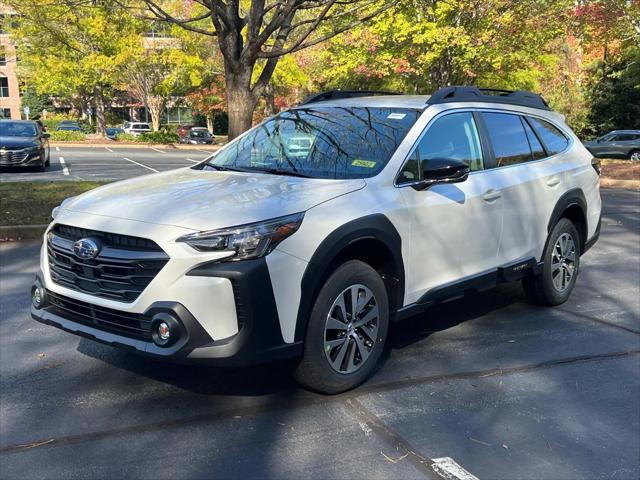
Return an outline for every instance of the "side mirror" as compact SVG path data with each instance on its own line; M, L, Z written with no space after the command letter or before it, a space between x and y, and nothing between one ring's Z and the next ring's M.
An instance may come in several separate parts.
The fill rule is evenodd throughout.
M463 162L455 159L443 158L434 158L422 161L423 180L413 185L415 189L423 190L435 184L452 183L458 183L463 182L467 179L470 172L469 166Z

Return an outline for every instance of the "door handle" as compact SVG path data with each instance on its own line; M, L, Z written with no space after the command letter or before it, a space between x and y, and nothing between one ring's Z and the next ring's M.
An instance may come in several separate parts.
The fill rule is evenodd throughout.
M488 203L492 203L496 201L500 198L502 197L502 193L497 190L491 189L486 192L483 196L484 201Z
M561 181L560 177L556 176L555 176L551 178L546 182L549 187L554 187L558 185Z

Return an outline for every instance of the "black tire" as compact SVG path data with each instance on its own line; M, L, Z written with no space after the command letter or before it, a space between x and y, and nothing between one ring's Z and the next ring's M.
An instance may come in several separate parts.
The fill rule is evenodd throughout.
M295 379L304 387L323 394L336 394L353 388L365 381L375 369L384 350L389 324L389 306L386 288L379 274L365 262L351 259L339 267L330 276L318 294L310 316L305 339L303 357L294 373ZM378 308L376 337L374 342L370 341L368 355L356 369L352 372L338 372L331 364L328 357L336 350L331 350L325 355L326 326L328 317L333 311L334 302L338 301L339 295L349 288L357 285L366 287L373 294L373 301L369 301L369 310L374 303ZM345 360L347 368L350 360L346 357L352 353L351 349L356 349L355 359L359 353L356 344L356 339L349 336L358 335L361 343L366 338L361 328L349 333L345 330L345 346L335 348L346 348ZM365 293L362 289L359 293Z
M525 293L530 301L541 305L550 306L559 305L567 301L574 287L579 273L580 255L580 236L574 224L568 218L561 218L552 230L548 238L543 257L543 265L542 272L538 275L524 278L522 282ZM561 267L559 271L551 265L559 253L557 245L561 237L566 238L567 234L573 242L574 252L574 259L572 265L569 265L570 259L566 258L566 266ZM562 275L568 274L569 271L573 271L570 278L561 290L553 280L563 284Z
M42 156L40 160L40 164L34 168L38 172L45 172L46 170L47 165L44 156Z

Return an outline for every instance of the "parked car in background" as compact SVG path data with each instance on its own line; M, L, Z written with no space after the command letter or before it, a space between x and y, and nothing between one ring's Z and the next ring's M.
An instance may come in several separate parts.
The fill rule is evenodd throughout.
M0 120L0 167L31 167L44 172L50 163L49 134L44 132L35 121L9 120Z
M106 137L112 140L116 140L116 136L120 134L125 133L124 129L117 127L108 127L110 128L106 128Z
M148 123L138 122L124 122L123 129L124 133L130 134L136 136L138 136L143 133L148 133L152 131L151 127Z
M587 141L583 142L585 146L594 156L602 158L627 158L636 161L640 161L640 130L616 130L600 137L593 141Z
M186 137L189 130L195 127L195 125L187 124L183 124L178 127L176 131L180 139Z
M72 122L64 123L62 122L57 126L56 131L71 131L82 132L82 130L80 126L77 122Z
M297 358L295 376L300 383L322 393L337 393L357 386L372 374L382 357L390 328L403 329L398 321L421 313L429 306L505 282L521 280L528 298L549 307L568 300L581 269L580 258L598 239L601 220L600 167L560 116L540 96L527 92L482 91L474 87L447 87L430 96L363 96L363 92L328 91L264 121L198 165L109 184L65 201L54 210L41 253L41 269L32 288L32 318L66 331L152 357L230 366Z
M215 140L211 134L206 128L202 127L194 127L189 129L184 137L179 137L179 142L189 144L216 144Z

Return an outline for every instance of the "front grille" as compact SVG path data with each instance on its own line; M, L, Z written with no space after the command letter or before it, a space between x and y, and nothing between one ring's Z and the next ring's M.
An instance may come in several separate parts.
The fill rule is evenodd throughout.
M49 232L47 246L51 280L62 286L88 294L120 301L129 302L134 301L155 277L167 262L169 257L159 246L150 240L141 238L83 229L58 224ZM73 243L82 238L92 239L101 246L98 256L91 259L81 259L73 252Z
M29 153L22 150L8 151L10 150L2 150L0 153L0 165L18 165L28 159Z
M129 313L98 306L66 297L47 291L47 298L50 304L48 308L51 312L61 316L66 319L104 331L140 340L151 341L151 318L138 314Z

